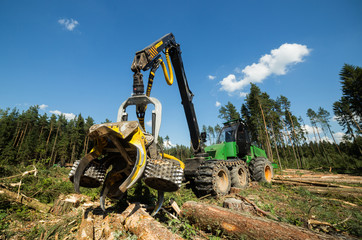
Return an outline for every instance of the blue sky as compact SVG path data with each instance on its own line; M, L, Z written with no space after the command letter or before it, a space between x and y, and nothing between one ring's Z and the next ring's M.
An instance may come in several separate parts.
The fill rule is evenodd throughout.
M0 109L18 107L21 111L32 105L43 105L42 113L62 113L69 117L81 113L83 117L92 116L98 124L107 118L116 122L118 108L132 93L132 73L130 69L134 54L167 33L173 32L183 51L182 55L189 85L195 95L194 103L199 125L215 125L222 122L218 117L219 104L223 105L230 101L239 109L244 101L243 95L249 91L248 82L254 82L274 99L282 94L291 101L291 108L294 114L303 117L305 123L310 124L305 114L308 108L317 109L322 106L333 115L332 104L341 97L341 88L338 75L344 63L362 66L362 1L314 1L304 0L266 1L122 1L118 0L100 1L33 1L1 0L0 5ZM159 69L151 95L159 99L163 105L161 136L169 135L172 143L189 145L189 134L177 86L167 86ZM342 129L332 121L333 130L338 134Z

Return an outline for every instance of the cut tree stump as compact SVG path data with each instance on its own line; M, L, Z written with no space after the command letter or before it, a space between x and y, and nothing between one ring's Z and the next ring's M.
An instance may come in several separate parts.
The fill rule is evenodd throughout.
M244 212L248 212L254 215L256 214L254 209L252 205L245 202L239 199L231 198L226 198L223 203L223 207L226 208L237 211Z
M75 208L79 207L81 201L83 200L84 196L83 196L79 194L72 194L67 196L61 195L59 196L54 203L54 204L50 212L55 215L63 215L68 213L74 209Z
M216 206L199 203L193 201L189 201L182 205L182 215L199 227L206 230L208 229L221 230L226 234L234 237L241 238L243 237L247 239L275 239L282 240L286 239L303 240L310 239L308 240L321 239L337 239L331 236L322 234L318 234L306 229L283 223L239 213L223 208Z

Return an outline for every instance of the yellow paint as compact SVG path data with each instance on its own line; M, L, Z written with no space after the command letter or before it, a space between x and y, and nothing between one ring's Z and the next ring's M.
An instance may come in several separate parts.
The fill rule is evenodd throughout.
M173 83L173 73L172 66L170 61L169 52L168 54L168 49L166 49L166 54L165 52L167 64L170 72L170 77L168 76L168 72L165 64L163 60L161 59L159 60L162 67L162 68L164 75L166 81L168 85L172 85Z
M139 172L142 167L146 164L146 152L145 145L147 142L144 135L140 129L141 128L138 128L136 133L133 135L131 140L130 141L131 144L138 148L139 154L139 165L135 166L136 168L135 174L130 178L133 180L137 177L138 174L143 174ZM139 148L139 145L141 145L142 149Z
M165 158L175 160L179 162L180 164L180 166L183 170L185 167L185 166L183 162L177 158L171 155L164 153L163 155ZM160 155L162 156L161 152Z
M161 41L154 46L156 49L163 44L163 41Z

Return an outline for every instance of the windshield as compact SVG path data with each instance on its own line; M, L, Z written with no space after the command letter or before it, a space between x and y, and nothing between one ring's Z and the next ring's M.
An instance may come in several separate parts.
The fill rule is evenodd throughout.
M217 143L230 142L235 142L235 130L237 126L238 125L233 125L235 126L225 127L221 130L219 137L218 136L218 140Z

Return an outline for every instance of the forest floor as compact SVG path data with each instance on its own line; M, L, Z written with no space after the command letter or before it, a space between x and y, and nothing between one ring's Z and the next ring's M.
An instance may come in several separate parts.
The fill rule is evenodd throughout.
M160 223L174 233L186 239L234 239L221 230L202 231L183 217L173 218L169 213L174 213L169 201L173 199L181 207L186 201L194 201L213 205L222 206L225 199L239 195L246 198L277 221L290 224L317 232L321 232L340 239L358 239L362 237L362 177L328 172L316 172L304 170L287 169L274 175L273 185L251 182L249 188L232 195L216 199L212 197L197 198L192 191L184 185L178 192L166 194L164 208L155 217ZM112 239L138 239L134 232L126 230L122 227L117 228L117 221L111 218L114 214L122 212L130 203L140 202L146 205L153 205L156 201L156 191L150 190L142 183L137 184L134 188L130 189L126 198L116 203L107 202L107 208L108 218L101 214L95 214L100 211L98 199L99 189L93 190L82 189L84 194L79 202L79 206L75 207L66 214L57 215L47 212L39 212L27 206L8 199L3 193L4 189L38 199L50 207L54 205L54 199L60 195L68 195L72 193L72 185L67 179L67 175L70 169L55 167L49 169L38 169L37 176L30 174L18 178L0 179L0 239L79 239L84 228L84 215L90 208L94 210L95 221L91 230L94 239L105 239L95 233L105 229L105 220L108 219L108 230L112 232ZM22 169L17 169L20 174Z

